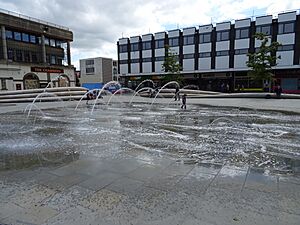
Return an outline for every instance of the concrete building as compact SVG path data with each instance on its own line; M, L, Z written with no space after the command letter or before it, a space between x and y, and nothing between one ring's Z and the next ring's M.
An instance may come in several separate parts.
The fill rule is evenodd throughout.
M249 70L245 63L248 59L247 54L255 52L260 45L259 41L254 39L253 36L256 32L261 32L267 34L270 41L277 41L282 44L279 48L276 54L282 58L277 61L278 65L274 67L275 78L280 82L284 91L294 93L300 93L300 67L299 63L300 53L300 16L298 11L291 11L274 16L270 15L258 17L252 19L248 18L231 22L227 22L217 23L214 27L212 24L174 30L149 34L127 38L120 38L117 44L118 48L119 72L121 77L121 81L127 85L134 87L144 79L151 79L159 83L165 73L162 70L162 65L164 61L166 52L165 45L168 45L172 51L178 54L178 60L182 68L181 74L187 84L193 84L204 90L219 90L222 83L230 84L231 90L238 86L250 87L256 87L263 84L256 84L247 74Z
M113 80L113 79L117 77L113 74L117 74L117 67L116 60L109 58L99 57L94 58L82 59L80 61L80 77L81 75L80 82L82 87L85 87L89 89L100 88L106 83Z
M54 82L54 86L75 86L75 79L74 68L71 64L70 44L73 40L73 33L66 27L61 26L4 10L0 10L0 25L1 29L0 52L0 90L17 90L37 88L44 88L50 81L59 76L58 82Z

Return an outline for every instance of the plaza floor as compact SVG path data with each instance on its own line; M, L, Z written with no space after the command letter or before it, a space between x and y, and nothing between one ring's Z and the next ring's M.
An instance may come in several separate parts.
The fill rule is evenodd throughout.
M270 224L287 225L299 225L300 217L300 177L299 173L288 174L260 169L247 165L215 164L202 162L196 164L163 154L152 154L148 151L137 151L133 148L126 151L113 154L104 154L100 157L90 157L86 155L76 156L71 156L67 163L59 163L51 166L42 161L33 168L16 170L16 169L0 171L0 224L48 225L61 224L79 225L84 224L97 225L190 225L202 224L206 225L253 224L266 225ZM188 104L209 104L214 106L245 107L268 110L278 110L296 113L300 113L300 101L274 99L270 100L241 99L237 100L207 99L188 99ZM25 104L20 104L0 107L2 113L23 109ZM167 104L171 99L160 99L159 104ZM51 104L44 104L44 107L51 107ZM150 99L144 100L137 101L151 101Z

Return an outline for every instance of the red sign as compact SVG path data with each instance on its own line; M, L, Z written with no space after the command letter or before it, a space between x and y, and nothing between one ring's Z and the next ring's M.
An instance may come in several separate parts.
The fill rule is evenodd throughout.
M43 67L31 67L31 72L35 72L46 73L64 73L64 70L62 69L57 68Z

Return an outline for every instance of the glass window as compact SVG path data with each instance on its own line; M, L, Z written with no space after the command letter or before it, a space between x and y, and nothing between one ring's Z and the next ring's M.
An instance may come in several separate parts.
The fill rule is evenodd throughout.
M194 44L194 35L190 35L188 36L184 36L184 40L182 41L184 41L184 45L190 45Z
M278 51L289 51L294 50L294 45L280 45L282 46L278 46Z
M165 59L165 57L163 56L159 57L155 57L155 61L164 61Z
M200 45L202 43L207 43L211 42L211 33L206 33L204 34L200 34L199 37L199 41Z
M30 42L35 44L36 42L36 36L32 35L30 35Z
M151 41L147 41L142 43L143 48L141 49L146 50L152 49L151 48Z
M45 36L45 45L49 45L50 43L50 42L49 38L46 38Z
M241 29L236 29L236 34L235 38L238 39L249 38L249 30L248 28L245 28Z
M194 59L194 54L184 54L183 57L185 59Z
M38 61L37 57L37 53L36 52L32 52L31 54L31 58L33 63L37 63Z
M24 51L24 61L26 62L30 62L30 55L29 51Z
M143 58L143 62L152 62L152 58Z
M132 53L134 51L139 51L139 43L132 43L131 45L131 49Z
M229 31L221 31L217 32L217 41L224 41L229 40Z
M172 47L179 46L179 38L177 37L175 38L170 38L169 41L169 46Z
M294 31L295 26L294 22L291 22L287 23L280 23L278 26L278 34L293 33Z
M56 64L56 56L55 55L51 55L51 64Z
M199 53L199 58L204 58L211 57L211 52L206 52L202 53Z
M155 47L156 49L160 48L164 48L165 44L165 40L163 39L159 40L155 40Z
M217 51L216 54L216 56L228 56L229 55L229 51Z
M86 60L85 62L86 66L93 65L94 65L94 60L92 59L90 60Z
M235 50L235 55L247 54L248 53L248 49L239 49Z
M139 63L139 59L131 59L131 63Z
M94 73L94 67L88 67L87 69L86 67L86 71L87 75L89 73Z
M120 50L120 53L128 52L128 48L126 43L125 45L121 45L119 46Z
M16 61L23 61L23 55L21 50L16 50Z
M119 63L122 64L128 64L128 60L120 60Z
M8 52L7 55L8 53L8 58L9 60L13 60L14 58L14 50L12 48L8 48Z
M6 38L9 39L13 39L13 32L8 30L6 30Z
M55 41L54 39L50 39L50 46L55 47L56 46Z
M22 41L27 42L29 42L29 35L25 33L22 33Z
M14 40L22 41L21 40L21 33L19 32L14 32Z
M265 25L261 26L257 26L256 29L256 33L262 33L266 35L271 35L271 25Z

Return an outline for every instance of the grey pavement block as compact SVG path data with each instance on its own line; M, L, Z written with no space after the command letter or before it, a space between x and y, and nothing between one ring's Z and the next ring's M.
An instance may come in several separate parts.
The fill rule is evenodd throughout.
M0 221L6 218L19 213L23 211L24 209L19 206L17 206L17 205L13 203L5 202L0 201Z
M79 170L83 168L79 166L75 166L78 164L73 163L69 163L71 164L65 165L63 166L55 169L49 172L58 176L65 176L70 175L76 173L78 173L78 169Z
M203 174L201 173L211 174L215 175L219 173L222 167L222 165L218 164L203 163L199 163L190 171L189 175L196 176L198 175L196 174Z
M287 176L281 175L283 176L279 176L279 182L287 183L291 183L300 185L300 176L292 175L285 175Z
M278 190L278 178L277 176L273 176L266 174L264 170L252 168L250 168L245 184L245 188L251 189L259 191L272 192L277 192Z
M137 189L145 183L143 182L126 177L124 177L116 180L105 188L119 193L126 194L134 194L136 190Z
M282 210L282 211L294 214L300 215L300 185L291 183L279 182L279 194L281 198L279 203Z
M105 159L106 166L106 170L111 171L117 173L126 174L131 172L135 170L145 164L145 162L140 160L130 158L126 158L126 159L106 160Z
M189 172L195 168L195 165L186 164L175 162L173 163L163 170L164 173L172 175L180 175L184 176L188 174Z
M151 178L158 175L162 170L162 168L158 166L155 166L147 164L140 167L139 167L135 170L130 173L127 174L128 177L138 180L142 181L146 181Z
M96 191L105 187L110 184L114 181L122 177L122 176L123 175L112 172L107 171L103 171L96 176L94 177L90 177L84 181L78 184L79 186L90 189L91 190Z
M168 191L176 189L175 185L184 177L180 175L174 175L166 174L163 172L162 172L157 175L145 181L145 185L151 187L163 190Z
M299 225L300 219L300 215L290 214L291 213L280 212L278 216L278 219L279 225Z

